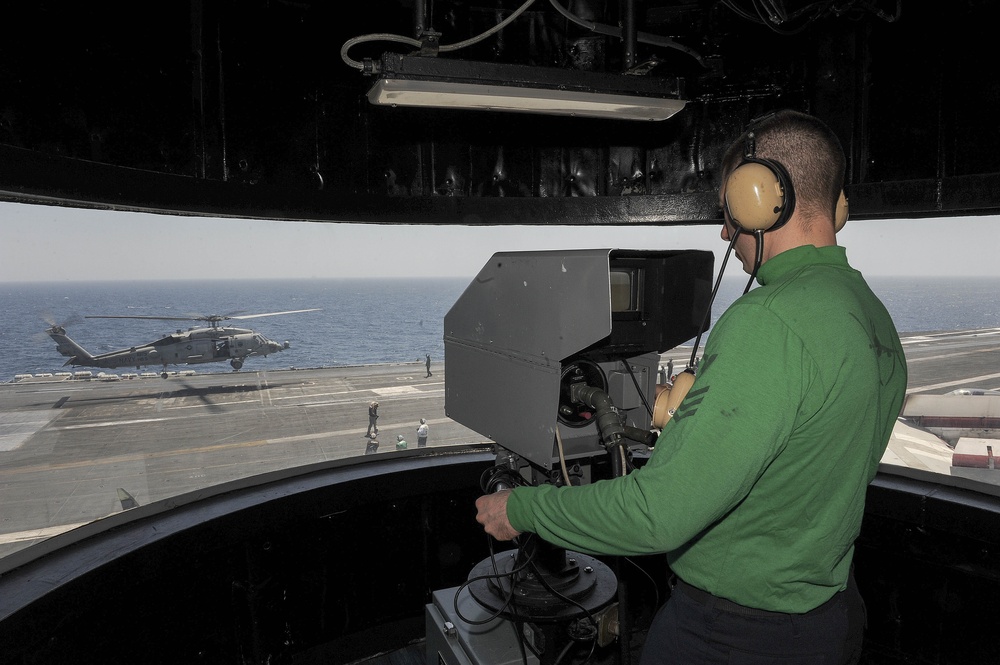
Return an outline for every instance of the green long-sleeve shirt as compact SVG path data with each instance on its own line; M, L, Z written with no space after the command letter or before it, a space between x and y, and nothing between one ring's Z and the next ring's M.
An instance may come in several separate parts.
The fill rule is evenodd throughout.
M672 570L688 583L747 606L798 614L816 607L844 588L863 514L866 489L875 474L903 401L906 384L905 358L891 318L860 275L848 265L844 248L803 246L774 256L758 270L759 287L741 297L720 317L709 337L696 380L673 419L667 424L645 466L629 475L580 487L520 487L513 490L506 511L514 529L536 533L552 543L582 552L629 555L665 552Z

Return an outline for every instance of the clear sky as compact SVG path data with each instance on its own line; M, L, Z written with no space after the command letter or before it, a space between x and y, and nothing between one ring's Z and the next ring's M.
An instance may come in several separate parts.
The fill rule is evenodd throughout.
M87 280L233 278L425 277L473 277L495 251L613 247L628 249L713 249L718 270L726 244L719 238L719 227L488 227L410 226L301 222L289 222L170 216L0 202L0 282ZM869 275L915 275L1000 276L1000 216L849 222L838 237L853 265ZM731 258L726 275L739 275L739 263Z

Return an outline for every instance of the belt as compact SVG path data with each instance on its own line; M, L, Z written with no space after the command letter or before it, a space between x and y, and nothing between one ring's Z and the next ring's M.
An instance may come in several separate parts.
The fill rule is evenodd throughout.
M759 617L768 618L794 616L787 613L763 610L742 605L724 598L719 597L687 583L678 577L673 576L671 582L671 589L679 591L699 603L710 609L715 609L748 617ZM810 615L821 612L838 599L839 594L835 594L831 599L805 614Z

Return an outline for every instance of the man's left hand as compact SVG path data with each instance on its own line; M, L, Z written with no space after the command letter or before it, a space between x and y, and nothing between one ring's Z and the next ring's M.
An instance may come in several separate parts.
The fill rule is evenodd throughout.
M512 527L507 517L507 503L511 490L502 490L495 493L479 497L476 501L477 512L476 521L483 525L486 532L499 541L506 541L511 540L521 534Z

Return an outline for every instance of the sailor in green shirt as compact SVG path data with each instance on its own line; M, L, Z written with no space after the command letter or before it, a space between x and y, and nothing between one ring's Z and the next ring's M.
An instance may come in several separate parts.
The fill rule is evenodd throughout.
M867 486L874 477L903 401L906 383L905 357L889 314L836 244L835 226L846 161L836 136L819 119L796 112L779 112L757 124L725 153L721 199L726 221L721 235L759 285L734 302L713 326L694 384L664 429L646 465L628 475L577 487L520 487L479 498L477 519L490 534L504 541L529 531L556 545L583 552L618 555L665 553L678 584L650 627L641 663L725 663L744 654L789 658L788 663L853 663L860 657L864 608L850 575L855 540L860 530ZM767 199L775 185L765 178L778 177L782 195L774 207ZM749 176L754 198L749 208L741 197ZM762 159L768 171L763 176L754 172Z

